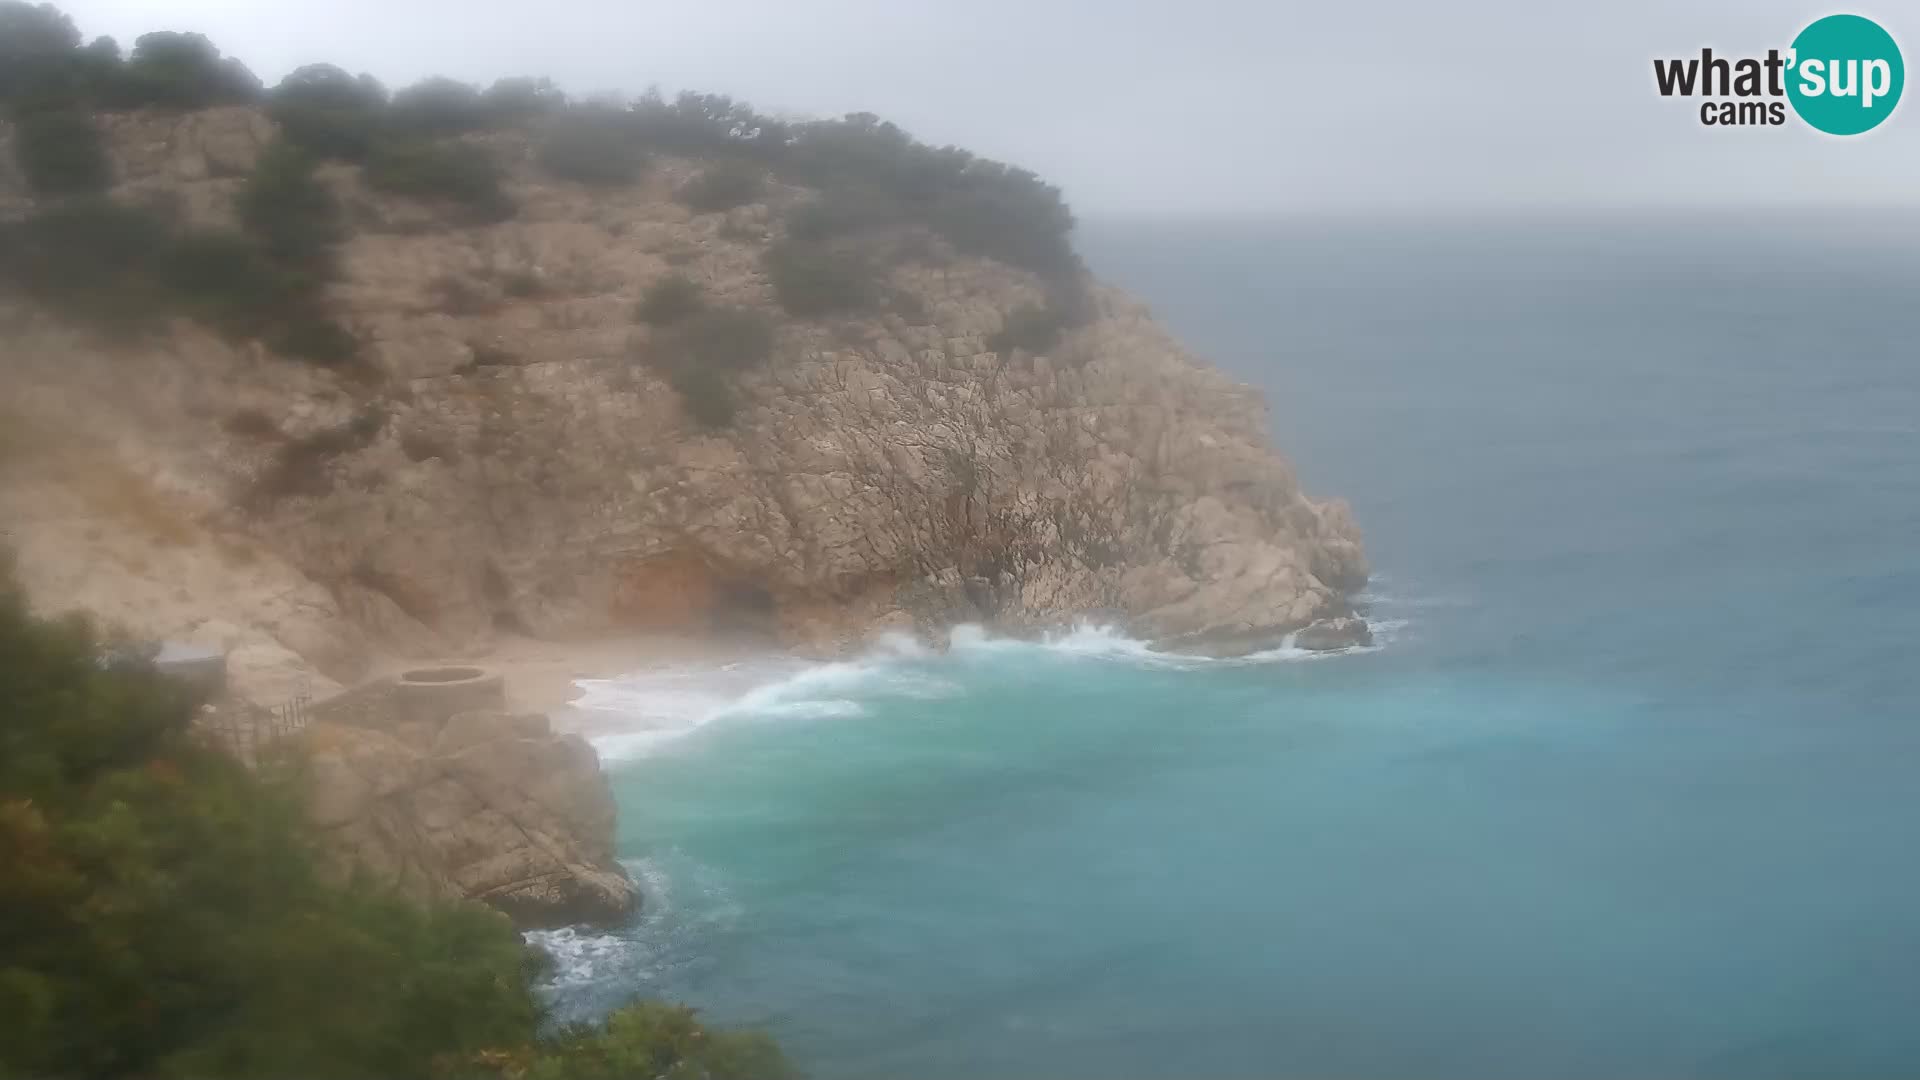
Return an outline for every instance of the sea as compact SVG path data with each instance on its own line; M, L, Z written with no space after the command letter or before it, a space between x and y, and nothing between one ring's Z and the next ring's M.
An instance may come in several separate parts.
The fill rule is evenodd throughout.
M763 1028L814 1078L1340 1078L1895 1077L1920 1073L1920 221L1865 215L1614 213L1443 218L1088 221L1079 243L1093 269L1141 297L1196 352L1267 394L1274 438L1310 491L1351 501L1376 573L1361 601L1380 632L1375 646L1321 657L1285 649L1234 661L1165 656L1095 623L1034 643L958 626L945 652L894 640L838 664L771 656L706 667L650 668L584 685L582 703L620 802L619 853L647 890L648 907L630 928L534 935L558 960L548 989L560 1017L590 1018L636 994L690 1002L712 1023Z

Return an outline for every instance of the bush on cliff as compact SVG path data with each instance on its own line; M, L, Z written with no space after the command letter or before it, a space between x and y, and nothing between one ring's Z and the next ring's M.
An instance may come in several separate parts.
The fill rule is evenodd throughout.
M238 209L242 225L273 259L296 266L320 266L326 262L332 248L345 235L341 210L332 192L315 178L315 158L286 140L278 140L261 157L239 198Z
M510 217L513 209L501 185L502 175L499 165L483 147L455 141L429 141L390 139L377 143L368 156L364 176L368 185L378 190L425 200L438 200L466 208L488 221Z
M368 185L395 194L450 203L483 222L511 217L500 168L485 149L446 136L543 118L535 156L551 174L591 185L632 183L652 151L706 158L705 170L678 193L689 206L707 213L759 198L767 174L816 189L821 196L789 216L786 241L766 252L766 272L787 311L803 318L871 309L886 297L874 262L922 257L933 249L899 240L936 234L954 251L995 259L1035 272L1060 296L1082 289L1083 269L1070 244L1074 220L1058 190L1031 173L951 147L931 147L870 113L796 124L771 118L727 96L686 92L670 100L654 91L622 106L575 106L547 79L503 79L484 94L451 79L428 79L391 98L377 81L323 63L295 70L265 97L285 141L314 158L363 162ZM155 104L183 107L257 99L258 82L197 34L165 33L144 36L124 64L108 38L84 47L72 22L50 7L0 0L0 95L17 119L33 113L57 114L38 140L21 139L20 153L37 190L47 195L98 192L106 185L106 158L84 116L88 109ZM305 318L306 333L279 336L317 355L341 353L350 339ZM263 229L256 218L248 227L283 265L290 251L319 249L314 241ZM1064 329L1085 310L1083 299L1046 305ZM1035 343L1049 333L1036 318L1015 328ZM288 190L289 201L311 196Z
M315 276L276 263L242 234L215 230L179 228L152 212L89 198L51 207L21 222L0 226L0 286L30 297L77 322L121 336L151 329L177 314L195 318L238 340L261 338L279 351L323 363L342 363L353 355L352 339L330 321Z
M146 34L138 38L115 84L111 104L124 108L153 106L187 110L219 105L246 104L260 100L262 89L260 81L238 59L222 57L220 50L201 34L165 31Z
M82 112L69 110L29 111L18 120L14 142L15 159L35 196L48 197L103 193L112 183L112 170L100 134L90 118Z
M669 273L658 280L645 291L636 309L636 316L641 322L660 327L672 325L698 312L704 304L699 285L681 273Z
M385 89L368 75L355 77L329 63L304 66L291 73L268 95L269 115L280 125L284 139L319 158L359 161L364 159L379 136L388 99Z
M647 147L685 156L726 157L741 155L771 160L784 152L788 139L788 125L755 112L749 105L721 94L682 92L669 102L655 89L632 102L628 108L636 138Z
M723 372L705 368L688 367L668 371L668 382L681 397L683 406L687 413L699 426L710 429L729 427L737 414L738 404L732 385Z
M388 108L388 125L393 131L420 137L435 137L465 133L484 127L491 119L479 91L473 86L446 77L434 76L395 92Z
M365 888L329 883L284 766L254 774L190 736L190 709L177 689L135 661L102 662L103 650L84 623L36 620L0 571L0 699L8 703L0 744L0 985L0 1076L206 1078L325 1076L541 1078L551 1080L676 1076L767 1080L792 1073L764 1038L702 1030L687 1009L640 1004L616 1012L605 1029L571 1029L545 1036L534 983L540 964L502 917L474 906L421 907Z
M81 35L72 19L49 3L34 4L20 0L0 0L0 92L10 89L16 84L13 80L37 58L62 55L80 46Z
M843 205L860 206L860 216L845 223L852 228L912 222L931 227L961 251L994 258L1052 278L1075 278L1080 268L1069 238L1075 222L1058 189L1044 183L1035 174L949 146L937 148L918 142L900 128L871 114L860 113L838 120L799 125L780 165L783 174L820 190L840 194Z
M1042 354L1050 350L1061 338L1063 329L1062 320L1057 311L1043 305L1025 304L1009 313L1001 330L990 337L985 344L990 350L1005 355L1017 348L1031 353Z
M555 112L566 107L568 100L567 96L550 78L521 76L498 79L482 96L483 104L489 116L497 122L510 123Z
M771 356L775 338L773 325L764 315L746 308L723 307L706 309L677 320L650 344L647 363L661 371L679 394L689 415L704 428L721 428L731 424L739 406L732 379L739 372L764 363Z
M701 1026L692 1008L646 1002L614 1012L602 1028L573 1027L545 1039L535 1054L524 1062L526 1080L633 1080L640 1077L686 1078L692 1080L794 1080L798 1075L771 1040L762 1034L718 1031Z
M728 161L710 166L678 189L676 198L691 209L703 213L721 212L751 203L760 198L765 188L765 174L762 168L745 161Z
M825 244L789 239L769 247L761 262L781 304L792 315L804 318L865 310L875 305L881 293L876 269L862 253Z
M724 307L703 311L689 319L675 337L673 346L683 353L686 362L698 367L720 371L735 372L761 364L770 357L774 342L773 324L758 312L743 308Z
M0 103L14 106L53 107L72 105L74 97L71 62L81 43L81 34L70 18L49 4L33 4L17 0L0 0Z
M536 149L536 159L544 170L558 178L592 186L616 187L634 183L647 164L647 157L634 141L628 117L617 110L587 107L571 109L555 114L547 124Z

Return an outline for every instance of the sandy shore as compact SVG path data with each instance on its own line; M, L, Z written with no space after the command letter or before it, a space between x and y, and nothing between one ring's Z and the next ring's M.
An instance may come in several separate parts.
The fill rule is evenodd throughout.
M700 662L723 663L754 651L744 644L662 633L563 641L550 641L503 634L488 651L430 661L390 658L378 663L376 674L384 675L415 667L470 662L502 673L510 707L518 711L556 713L581 695L575 680L605 678L664 665Z

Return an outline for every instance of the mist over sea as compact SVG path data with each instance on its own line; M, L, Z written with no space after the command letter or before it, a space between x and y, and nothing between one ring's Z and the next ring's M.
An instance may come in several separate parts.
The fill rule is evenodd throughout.
M1377 648L1322 658L1282 651L1234 663L1169 658L1095 627L1046 644L1016 644L963 628L945 655L897 642L840 665L771 657L722 668L671 668L589 685L587 707L622 805L621 851L648 888L648 912L627 932L541 934L562 959L554 989L564 1011L585 1015L636 992L687 1000L717 1020L765 1026L818 1078L1890 1076L1920 1073L1920 357L1920 233L1909 220L1756 216L1433 224L1092 222L1080 242L1095 270L1142 296L1194 350L1268 392L1276 440L1311 491L1352 501L1378 575L1364 601L1383 632Z

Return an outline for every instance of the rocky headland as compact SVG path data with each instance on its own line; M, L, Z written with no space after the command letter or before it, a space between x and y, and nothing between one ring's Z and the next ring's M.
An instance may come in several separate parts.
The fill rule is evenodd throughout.
M110 343L19 298L0 300L7 341L7 457L0 497L24 582L45 608L80 607L146 635L200 641L233 649L237 686L274 700L294 678L325 688L355 682L379 653L424 658L479 653L500 629L554 639L644 628L696 634L749 623L799 648L842 649L879 628L930 630L968 620L1020 632L1095 611L1143 636L1189 647L1270 639L1337 615L1366 574L1358 533L1343 503L1309 498L1269 443L1261 397L1190 356L1124 294L1089 283L1089 315L1043 353L991 345L1013 313L1046 300L1048 284L1031 271L957 251L930 234L888 268L889 309L801 319L780 311L761 258L807 190L774 184L753 204L701 214L674 198L701 163L662 158L634 185L608 190L543 177L523 135L487 135L517 209L512 219L477 224L366 186L352 165L323 166L320 177L352 211L329 298L363 344L366 369L350 373L289 359L182 318L141 339ZM137 112L103 119L119 200L161 201L200 226L233 227L236 199L276 132L263 110L235 106L188 113ZM645 354L662 331L634 317L647 288L671 272L696 282L711 302L766 314L774 333L768 361L737 376L738 411L724 429L700 424ZM19 178L0 171L0 213L24 214L34 205Z
M1138 302L1093 280L1071 255L1056 193L1014 170L923 147L865 116L815 127L820 161L855 161L874 148L947 177L944 210L873 214L866 186L840 191L826 167L760 169L744 180L733 149L745 121L701 98L655 111L719 134L722 157L673 141L607 176L603 141L569 142L559 119L468 126L409 158L302 149L287 125L323 114L245 104L93 115L98 192L52 196L32 164L26 120L0 124L1 518L21 583L41 611L83 610L129 634L221 650L238 701L268 708L299 696L327 702L306 733L314 820L348 864L412 895L482 899L526 923L618 919L636 899L611 855L612 807L590 746L498 701L422 713L404 680L366 678L396 664L484 656L499 639L559 641L634 634L746 637L827 654L894 630L933 638L959 622L1028 634L1091 615L1177 650L1244 654L1294 636L1303 648L1341 648L1368 640L1347 599L1367 578L1358 530L1343 502L1310 498L1270 443L1261 396L1186 353ZM995 218L1006 190L1054 215L1039 229Z

